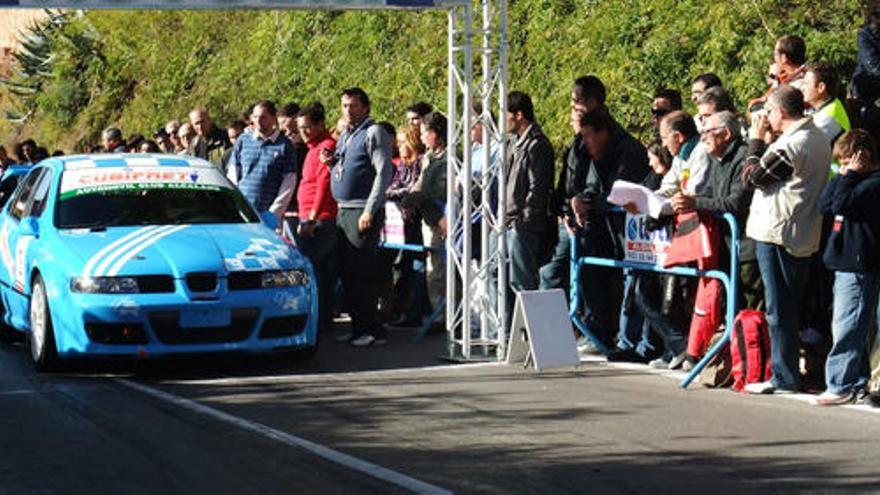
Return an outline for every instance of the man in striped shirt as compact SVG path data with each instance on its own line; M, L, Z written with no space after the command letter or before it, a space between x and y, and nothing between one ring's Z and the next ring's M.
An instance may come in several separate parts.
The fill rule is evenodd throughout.
M280 226L284 214L292 197L296 181L296 153L290 140L278 131L276 107L269 101L262 101L254 105L251 116L253 131L242 134L236 142L227 175L233 183L237 184L241 192L259 213L269 211L275 215Z

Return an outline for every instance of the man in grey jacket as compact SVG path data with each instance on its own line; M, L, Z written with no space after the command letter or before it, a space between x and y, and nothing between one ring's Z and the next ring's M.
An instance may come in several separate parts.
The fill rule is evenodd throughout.
M383 344L387 337L377 318L377 292L375 268L377 264L379 233L382 224L384 208L384 194L391 181L393 167L392 163L391 138L385 130L376 124L369 116L370 106L368 95L361 88L349 88L341 93L342 114L349 127L340 137L337 143L335 155L326 150L321 153L322 162L333 164L331 178L331 191L338 204L337 225L340 233L337 246L341 281L347 297L351 319L351 333L339 336L337 340L346 341L357 347Z
M550 227L548 220L548 202L552 194L555 153L551 144L535 120L533 103L528 95L515 90L507 96L507 126L514 139L508 146L504 164L506 178L506 205L507 245L510 258L509 271L510 288L515 291L536 290L539 284L539 269L543 261L542 238Z

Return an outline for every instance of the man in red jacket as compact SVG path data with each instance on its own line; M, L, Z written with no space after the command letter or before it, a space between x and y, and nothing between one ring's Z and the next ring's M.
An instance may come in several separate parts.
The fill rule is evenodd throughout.
M319 303L319 332L326 334L332 323L333 298L337 275L335 248L337 234L335 221L337 213L337 204L331 193L329 164L321 160L321 154L325 149L332 156L336 144L325 125L325 110L321 103L317 102L309 105L299 111L296 118L299 132L308 149L303 163L302 174L297 194L298 209L300 221L295 236L298 249L312 261L317 283Z

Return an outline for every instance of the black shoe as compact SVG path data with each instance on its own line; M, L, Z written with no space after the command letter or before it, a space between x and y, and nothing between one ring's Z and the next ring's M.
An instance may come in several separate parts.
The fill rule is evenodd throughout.
M650 360L631 349L613 349L607 357L608 362L624 362L646 364Z
M860 405L864 405L872 407L876 407L880 408L880 395L876 395L869 393L866 390L862 389L856 392L855 404Z

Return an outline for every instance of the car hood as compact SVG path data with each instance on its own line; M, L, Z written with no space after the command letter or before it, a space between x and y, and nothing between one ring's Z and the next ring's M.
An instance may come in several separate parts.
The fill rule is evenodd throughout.
M110 276L169 275L180 278L191 272L215 272L222 275L232 271L247 271L301 268L307 263L297 250L283 242L277 234L262 224L247 224L174 225L135 227L109 227L106 231L96 232L71 230L58 232L60 239L72 255L63 257L74 276Z

